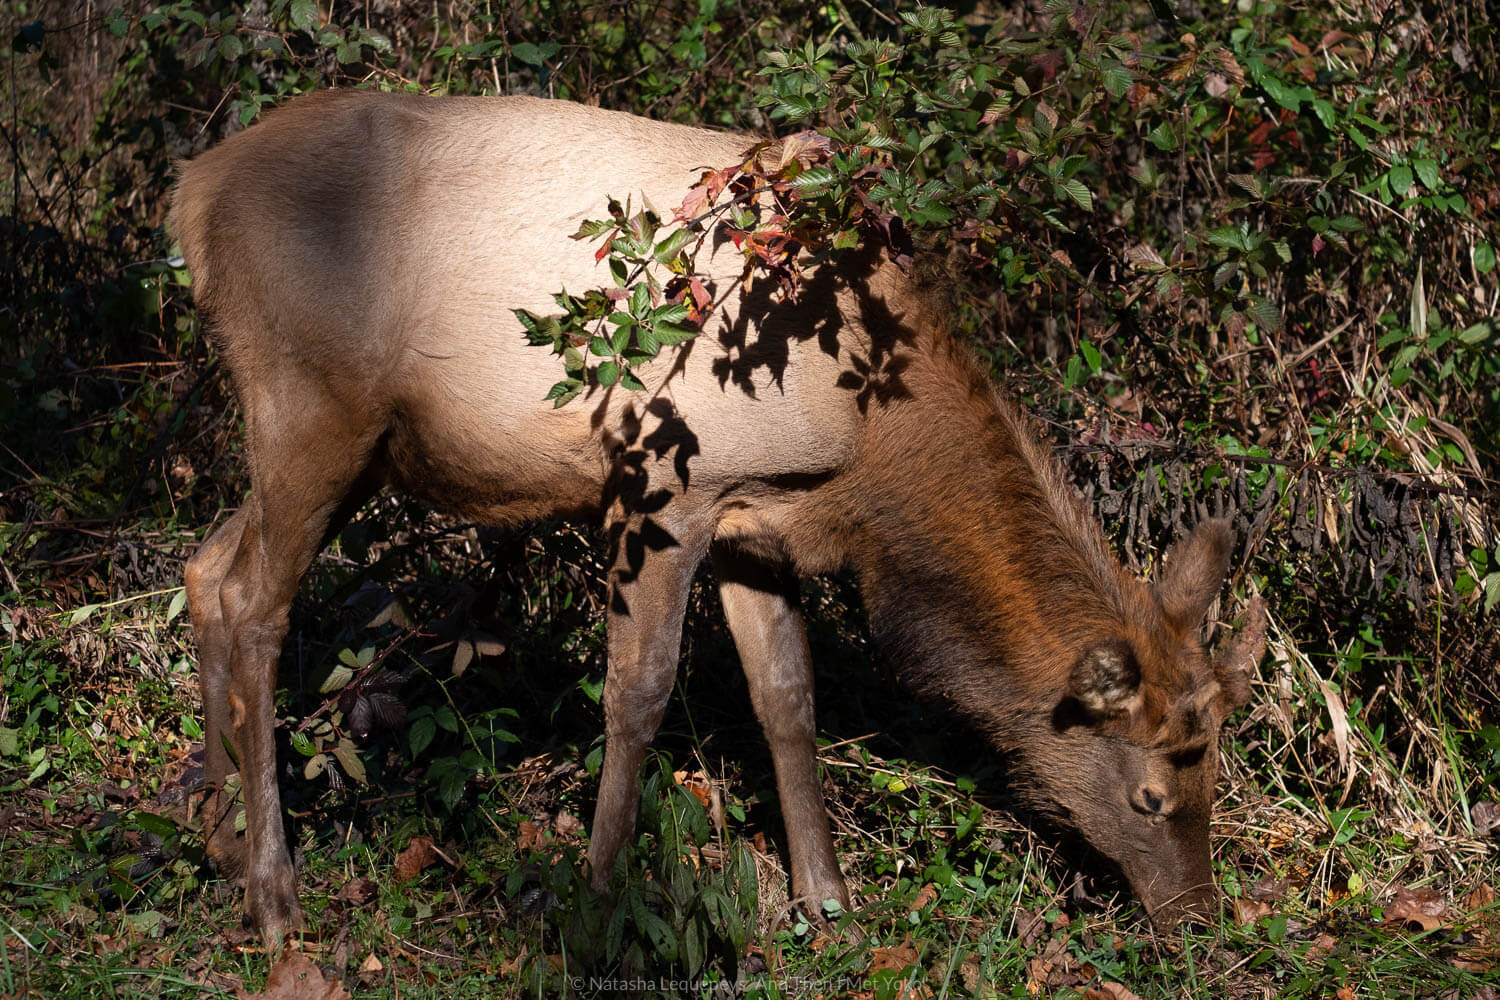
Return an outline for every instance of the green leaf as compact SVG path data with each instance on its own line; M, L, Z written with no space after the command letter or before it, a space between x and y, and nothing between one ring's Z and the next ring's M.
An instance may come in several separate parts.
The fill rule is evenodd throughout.
M1397 196L1404 197L1412 186L1413 172L1410 166L1402 164L1391 168L1388 179L1391 189Z
M1060 196L1064 193L1086 211L1092 211L1092 198L1090 192L1083 182L1075 178L1069 178L1058 185Z
M612 386L618 381L620 373L619 366L613 361L604 361L596 368L596 376L600 385L606 387Z
M361 785L368 784L366 769L352 741L346 737L340 740L334 748L333 752L346 774L357 783Z
M813 193L834 183L836 177L833 171L827 166L816 166L806 170L790 182L790 186L795 190L805 194Z
M1335 110L1331 102L1322 98L1312 100L1312 109L1325 128L1332 132L1336 122Z
M0 726L0 756L14 756L18 751L19 731L14 728Z
M672 346L684 343L697 336L698 331L669 323L658 323L652 328L657 340L664 346Z
M238 36L231 34L220 35L217 46L220 56L226 61L235 61L243 52L243 44Z
M1486 320L1472 325L1459 333L1457 339L1462 343L1470 345L1481 343L1493 336L1496 330L1496 325L1494 321Z
M1111 97L1119 99L1126 93L1133 81L1132 73L1128 68L1114 61L1105 61L1100 64L1099 70L1102 84Z
M1310 92L1305 88L1292 88L1276 78L1268 74L1261 77L1257 81L1270 97L1283 107L1295 114L1300 110L1301 102L1305 96L1310 96Z
M580 224L579 228L570 238L577 240L591 239L615 229L615 223L611 220L586 220Z
M675 231L656 245L652 254L659 263L666 264L680 252L694 236L686 227Z
M577 377L569 377L563 381L555 384L550 388L544 399L554 401L554 408L559 408L565 405L580 394L585 386L584 379Z
M537 45L527 42L515 44L511 49L511 56L519 61L535 67L542 67L544 60L543 53Z
M170 623L185 609L187 597L185 587L180 589L175 593L170 601L166 617L166 621Z
M621 378L621 385L625 388L634 391L644 391L645 385L636 377L632 371L627 368L623 372Z
M1148 134L1147 138L1159 149L1166 152L1176 151L1180 143L1180 138L1169 122L1162 122Z
M1096 374L1102 369L1102 357L1100 352L1093 344L1086 340L1080 340L1079 348L1091 372Z
M336 53L336 59L341 64L345 64L357 62L362 58L362 47L358 41L345 41L337 46Z
M653 323L679 324L688 317L690 310L687 305L680 303L667 303L652 310L651 319Z
M321 16L315 0L292 0L290 7L290 15L293 26L302 31L309 31L316 27Z
M318 691L323 694L329 694L341 690L348 685L354 676L354 669L344 664L336 664L330 670L327 676L319 686Z
M638 317L644 317L649 313L651 299L649 286L645 283L640 283L633 287L630 295L629 310L632 315Z
M1243 234L1238 226L1224 226L1211 231L1205 234L1207 240L1214 245L1229 249L1244 250L1245 246Z
M1481 242L1474 247L1473 254L1473 265L1480 274L1489 274L1496 267L1496 253L1494 247L1489 242Z
M1260 330L1270 332L1279 330L1282 325L1282 318L1280 312L1275 305L1264 299L1256 299L1250 307L1249 311L1257 326Z
M1412 165L1418 178L1424 187L1431 191L1436 192L1440 185L1440 177L1437 165L1434 160L1426 158L1420 158L1413 161Z
M590 353L598 357L611 357L616 353L611 341L601 336L596 336L590 339L589 348Z
M431 716L426 716L413 720L408 730L408 740L413 758L420 755L431 743L436 733L436 723Z
M68 625L72 626L76 626L89 618L98 609L100 605L96 603L84 605L70 613Z

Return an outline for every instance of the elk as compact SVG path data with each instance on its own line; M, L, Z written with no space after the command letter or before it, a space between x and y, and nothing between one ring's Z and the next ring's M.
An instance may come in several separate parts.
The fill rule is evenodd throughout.
M1007 756L1029 803L1061 820L1118 865L1156 923L1207 915L1214 903L1208 831L1223 719L1248 699L1250 676L1264 646L1263 610L1212 660L1199 633L1227 573L1232 537L1226 522L1208 520L1172 548L1152 582L1126 573L1027 421L1003 398L916 281L874 252L853 252L814 271L793 303L743 275L744 258L727 243L713 247L706 278L723 302L695 339L641 369L646 391L596 388L563 409L544 402L557 362L525 344L513 309L548 312L554 291L605 285L590 248L567 237L614 192L635 192L656 206L677 204L705 166L737 162L753 140L562 102L522 97L454 99L332 90L303 97L182 166L170 220L243 413L251 492L187 563L185 586L199 646L208 785L219 788L238 762L246 824L210 823L209 853L245 882L247 916L272 940L299 926L301 916L276 784L273 699L278 660L298 582L324 543L379 489L403 489L462 517L497 525L554 515L601 519L609 542L608 665L604 694L606 749L588 855L592 884L602 891L637 817L639 770L673 685L691 580L707 557L770 749L786 827L793 897L849 903L816 772L812 668L797 596L797 577L853 567L878 641L917 691L950 701Z

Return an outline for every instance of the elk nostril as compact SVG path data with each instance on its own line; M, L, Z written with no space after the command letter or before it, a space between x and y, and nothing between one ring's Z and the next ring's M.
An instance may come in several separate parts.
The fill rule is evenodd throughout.
M1144 785L1140 790L1140 795L1146 812L1156 814L1162 813L1164 798L1156 789Z

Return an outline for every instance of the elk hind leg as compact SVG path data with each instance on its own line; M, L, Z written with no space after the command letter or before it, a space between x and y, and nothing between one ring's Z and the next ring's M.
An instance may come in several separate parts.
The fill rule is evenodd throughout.
M351 416L362 411L342 406L314 380L286 374L266 395L246 401L248 443L252 457L252 493L240 515L239 538L219 580L217 613L207 615L210 625L224 630L229 676L223 698L228 731L238 757L246 821L243 874L246 888L246 914L269 942L301 924L294 873L286 842L276 778L274 691L282 643L288 628L290 608L302 576L331 533L371 494L379 478L372 460L381 429L373 420ZM222 682L222 670L211 663L204 688ZM220 556L213 551L205 560L212 566Z
M240 508L204 542L186 564L184 583L198 650L198 667L204 718L204 778L209 794L202 817L208 852L220 869L236 876L244 871L244 841L235 836L233 803L220 792L234 767L226 743L232 739L229 721L229 702L231 638L220 599L220 589L239 546L251 508L247 505Z

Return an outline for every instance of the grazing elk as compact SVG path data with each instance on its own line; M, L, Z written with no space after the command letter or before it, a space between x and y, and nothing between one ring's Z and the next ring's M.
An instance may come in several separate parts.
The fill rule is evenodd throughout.
M1212 663L1198 634L1227 570L1232 537L1225 523L1209 520L1173 549L1152 583L1125 573L1039 440L963 347L951 340L912 280L873 253L853 253L815 272L794 303L776 301L767 281L742 284L743 258L728 244L705 249L708 279L724 302L697 339L642 370L648 391L598 390L559 410L542 399L558 375L555 358L526 346L512 309L549 310L553 291L603 284L590 248L567 238L613 191L675 206L705 166L738 163L750 140L532 97L447 99L332 90L302 98L183 166L170 219L244 414L252 492L187 565L186 587L200 651L208 782L218 787L232 769L226 736L237 756L247 817L243 839L224 821L210 833L210 852L245 879L247 913L270 939L298 926L300 913L276 785L273 696L279 655L298 582L322 545L375 490L395 486L465 517L496 525L556 514L602 518L611 544L605 758L589 856L594 884L602 889L637 816L639 768L673 684L687 595L697 566L710 557L756 710L772 749L796 897L848 901L820 791L815 757L812 668L797 599L796 576L854 567L878 638L916 689L953 702L1008 756L1029 799L1118 863L1153 918L1165 925L1213 905L1208 832L1222 720L1248 697L1249 676L1264 644L1262 614Z

